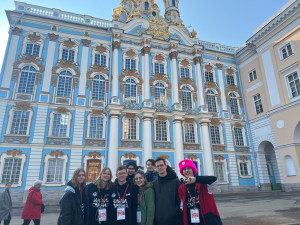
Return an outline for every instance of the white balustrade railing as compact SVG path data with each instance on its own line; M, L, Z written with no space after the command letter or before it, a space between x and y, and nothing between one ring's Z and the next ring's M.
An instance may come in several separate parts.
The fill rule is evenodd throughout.
M232 47L224 45L218 44L219 43L214 43L203 41L197 41L197 44L202 45L207 49L212 50L228 53L233 54L237 51L238 48L236 47Z
M22 2L15 1L15 6L17 11L24 11L27 13L43 16L48 17L58 18L62 20L69 21L77 23L90 25L98 27L102 27L106 28L111 27L112 23L111 21L96 18L89 16L72 13L59 10L60 9L52 9L44 7L29 4Z

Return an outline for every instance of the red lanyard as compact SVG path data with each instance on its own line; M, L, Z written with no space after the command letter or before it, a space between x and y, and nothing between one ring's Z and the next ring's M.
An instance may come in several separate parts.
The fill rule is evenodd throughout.
M138 205L140 205L140 200L141 202L142 195L138 195Z
M127 184L127 186L123 195L122 200L121 198L118 190L118 186L117 188L117 191L119 198L121 204L122 204L124 199L129 186L129 184Z
M105 194L103 199L100 191L100 187L98 190L99 190L101 201L101 205L103 206L104 205L107 193L107 191Z
M191 193L190 192L187 186L186 187L186 188L191 199L192 199ZM196 207L196 197L195 195L194 201L194 207ZM195 194L197 193L197 189L195 184Z

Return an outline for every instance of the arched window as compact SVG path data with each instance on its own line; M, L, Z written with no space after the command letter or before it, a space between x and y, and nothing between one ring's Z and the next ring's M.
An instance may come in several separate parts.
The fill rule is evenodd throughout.
M231 93L229 94L230 100L231 113L235 115L238 115L239 113L238 101L236 95L237 94Z
M235 84L235 80L233 75L228 74L226 78L227 84L227 85L234 86Z
M217 108L216 99L215 93L211 90L208 90L207 93L207 100L208 108L209 112L217 112Z
M183 108L186 108L191 109L193 105L192 98L192 94L190 88L188 86L184 86L182 89L182 100Z
M172 6L176 7L176 4L175 0L172 0Z
M296 176L296 173L294 163L292 157L290 155L286 155L284 158L286 171L286 175L289 176Z
M57 94L56 95L60 97L71 97L72 87L72 76L71 72L65 70L61 72L58 79L57 92Z
M165 105L166 99L166 92L164 84L160 82L158 82L157 84L156 82L155 89L155 104L158 105Z
M34 94L33 93L35 83L36 75L36 70L34 67L30 66L26 66L22 68L20 77L18 89L18 93Z
M126 80L125 87L125 101L127 102L131 102L136 103L137 98L136 94L137 96L137 88L135 80L131 78L130 78Z
M92 87L92 98L93 100L104 101L105 99L105 95L106 87L105 78L101 75L97 75L95 76L94 77Z
M147 10L148 12L149 8L149 2L145 2L145 10Z

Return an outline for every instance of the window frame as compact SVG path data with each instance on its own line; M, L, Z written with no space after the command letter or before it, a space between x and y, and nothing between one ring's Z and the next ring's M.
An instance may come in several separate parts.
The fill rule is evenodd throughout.
M89 139L93 139L97 140L101 139L105 139L106 123L106 117L103 115L89 114L87 117L87 138ZM91 137L90 129L91 127L91 117L99 117L103 118L102 136L101 138L95 138Z
M154 61L154 74L163 75L167 74L166 73L165 67L165 63L164 62L160 62L156 61L155 63ZM158 67L158 73L156 69L156 68Z
M122 140L134 140L132 141L139 140L140 138L140 133L139 129L140 125L140 121L138 117L134 118L129 118L125 116L125 117L122 118ZM125 130L124 125L125 127L126 120L135 120L136 122L135 130L135 134L136 138L135 139L129 138L125 138ZM130 128L130 123L129 125L129 130Z
M233 131L232 129L234 140L234 145L237 147L247 147L248 145L246 136L245 129L246 128L242 127L233 126ZM236 137L235 132L234 128L235 129L236 128L241 129L242 136L243 140L243 144L245 145L237 145Z
M188 85L182 85L180 88L182 99L182 107L185 109L193 109L195 106L194 107L195 102L194 104L193 93L193 88ZM191 100L190 105L192 107L187 107L185 108L184 105L184 93L188 94L187 93L189 92ZM189 88L189 91L185 90L182 89L186 87Z
M191 123L189 122L183 122L183 137L184 143L189 144L197 144L199 143L198 138L198 127L196 122ZM195 141L193 142L187 142L186 135L186 125L193 125L193 129L194 137Z
M64 38L59 40L60 45L59 48L59 60L66 61L62 59L63 49L73 50L74 52L74 61L70 61L66 60L69 62L71 62L77 64L78 62L78 56L80 43L76 40L72 38L73 39L65 38ZM75 43L75 45L69 48L66 46L64 44L65 41L71 41ZM73 75L75 74L73 73L72 73Z
M204 79L205 83L216 83L216 78L214 70L208 71L209 70L204 70ZM211 73L212 75L212 81L207 81L206 77L206 73Z
M216 176L218 180L218 184L222 185L222 184L224 185L229 184L229 179L228 175L229 177L228 166L227 159L223 157L223 159L218 160L214 159L215 177ZM218 175L217 177L216 163L223 163L223 168L224 176L225 180L223 181L219 180Z
M250 83L256 80L257 78L257 76L256 69L254 69L249 72L248 73L248 79L249 83ZM253 75L253 74L255 73L255 79ZM251 78L252 77L254 78Z
M70 134L72 118L72 113L70 112L61 113L54 110L50 113L50 120L49 124L48 137L51 138L62 138L60 139L66 138L70 138ZM67 132L66 131L67 136L63 137L57 136L52 136L52 132L54 120L54 114L66 114L68 115L68 119Z
M300 93L299 91L299 95L298 95L295 97L293 97L292 92L290 85L290 83L288 77L293 75L293 74L297 73L299 82L300 82L300 77L298 69L296 70L295 70L291 72L284 76L284 77L286 84L288 94L290 101L295 101L299 99L300 99Z
M218 101L216 93L216 91L212 89L208 89L206 90L206 94L207 100L208 112L213 113L218 113L219 111ZM215 103L216 111L210 111L209 108L210 110L209 104L210 106L209 101L208 95L212 95L207 93L209 92L207 91L212 91L214 94L214 99Z
M170 125L169 120L162 120L156 119L152 122L154 122L154 141L159 142L170 142ZM167 139L166 141L162 140L158 140L157 135L157 125L156 123L157 121L161 121L166 122L166 130L167 134L166 132Z
M123 102L128 103L138 104L139 103L138 88L138 84L139 82L133 77L125 77L124 80L124 89L123 98ZM130 79L134 81L135 82L135 92L136 96L135 97L135 101L131 101L130 99L132 98L133 100L133 97L127 97L126 99L126 85L130 85L130 91L132 90L132 86L134 86L132 83L127 83L127 80L131 80ZM128 99L130 100L127 100Z
M289 58L295 54L294 47L293 49L292 41L290 41L282 45L278 48L279 56L280 56L280 60L283 61ZM288 54L286 58L284 58L282 50L285 49L287 50L287 55L288 53L287 46L290 45L292 52L289 56Z
M29 109L25 110L19 109L16 108L18 107L14 107L9 111L8 118L8 119L6 131L6 135L13 136L30 136L31 125L33 116L33 110ZM19 134L11 134L11 131L13 119L14 113L17 111L22 111L29 112L28 122L27 127L26 133L25 135Z
M245 178L249 179L253 178L252 165L251 159L247 158L247 160L242 160L238 158L237 159L237 165L239 172L239 177L241 178ZM242 172L240 166L241 168L241 163L246 163L247 165L248 175L242 175Z
M233 118L235 115L241 115L241 110L239 102L239 96L238 94L234 92L230 92L229 94L228 92L229 103L230 109L230 113ZM237 113L232 113L232 105L231 96L229 95L234 94L235 96L236 102L236 106L238 113L236 114Z
M154 105L162 105L167 106L168 104L168 102L167 97L168 99L167 92L167 86L168 88L167 84L166 84L162 81L158 81L154 83ZM156 88L163 89L164 89L165 94L164 103L165 104L158 104L157 102L156 95L157 91L156 93ZM160 83L165 86L163 87L165 88L155 86L159 83ZM161 96L160 94L159 96Z
M255 115L256 115L260 114L264 112L263 107L263 106L260 93L258 93L253 96L252 97L253 102L254 106ZM258 111L256 106L256 102L258 102L259 106L259 111ZM255 96L256 97L259 96L259 99L255 100Z
M223 126L221 125L214 125L210 124L210 134L212 145L224 145L224 139L223 130ZM218 129L220 139L220 143L213 143L212 132L212 127L217 127Z
M23 40L22 50L21 54L24 56L29 56L28 54L26 54L27 43L28 44L40 45L39 54L37 55L29 55L32 56L36 56L34 57L40 58L42 57L43 49L44 51L44 46L46 38L45 36L40 33L34 32L27 32L23 34L24 39ZM32 35L40 36L38 37L41 39L33 41L28 37Z

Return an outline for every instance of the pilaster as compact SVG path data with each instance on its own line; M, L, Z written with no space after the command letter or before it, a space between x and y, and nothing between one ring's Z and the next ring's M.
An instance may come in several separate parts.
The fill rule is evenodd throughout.
M34 134L32 143L34 143L43 144L46 130L45 128L46 126L48 115L48 105L39 105L38 108L36 119Z
M85 109L76 109L75 116L74 129L73 136L73 140L72 144L75 145L79 145L79 146L83 144L83 135L84 129L83 129L85 121Z
M119 54L120 42L117 38L113 43L113 57L112 74L112 90L111 97L112 95L111 104L120 104L120 100L118 96L119 92L119 73L118 75L119 67L118 62L119 58Z
M25 190L29 190L32 186L35 180L43 179L39 177L40 174L42 162L43 158L42 159L43 148L41 147L32 147L31 149L29 161L28 166L28 170L26 176L26 185ZM44 169L46 169L45 167Z
M222 67L223 69L223 64L217 63L216 66L217 66L217 70L219 81L220 90L221 94L221 102L223 109L223 111L222 114L224 118L224 111L228 112L227 111L227 106L225 92L225 83L223 77L223 72Z
M142 165L145 165L147 160L152 158L152 121L153 115L155 112L155 110L153 109L147 108L143 108L143 114L142 112L143 122L143 160Z

